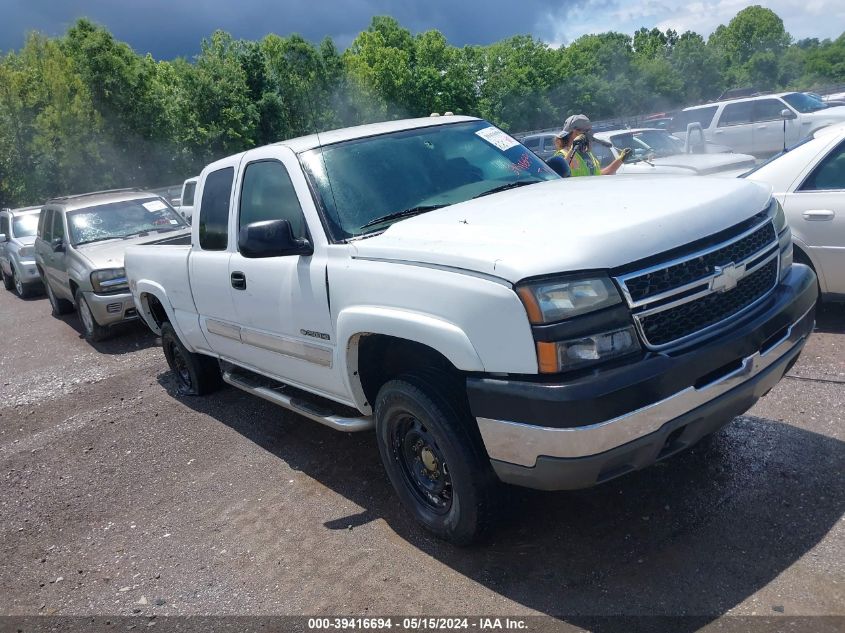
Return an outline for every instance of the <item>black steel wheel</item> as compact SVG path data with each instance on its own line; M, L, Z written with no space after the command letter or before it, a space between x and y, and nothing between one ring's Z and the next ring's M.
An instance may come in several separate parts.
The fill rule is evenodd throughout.
M409 415L404 416L391 426L390 437L393 453L401 468L410 488L420 503L427 504L434 513L446 514L452 506L452 483L445 457L433 436L419 419Z
M219 366L216 359L203 355L190 352L181 342L171 324L167 322L161 326L163 351L169 366L176 378L178 392L184 395L204 395L218 389L222 383Z
M495 504L496 481L473 419L469 412L463 389L447 376L430 373L404 375L383 385L376 400L375 409L377 440L382 460L391 482L402 503L424 527L439 537L459 545L467 545L481 537L489 528Z

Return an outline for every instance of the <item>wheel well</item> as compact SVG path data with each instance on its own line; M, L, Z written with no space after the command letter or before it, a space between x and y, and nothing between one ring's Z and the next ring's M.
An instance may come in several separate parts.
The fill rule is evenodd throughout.
M805 251L798 246L793 243L793 258L796 262L807 265L815 271L815 268L811 260Z
M69 280L69 286L71 295L74 299L75 302L75 300L76 292L78 288L78 286L73 280Z
M159 328L166 322L170 322L166 310L157 297L150 294L144 294L143 298L146 302L150 314Z
M362 389L368 403L372 406L381 387L390 380L402 374L417 371L438 371L456 378L460 377L460 373L448 359L436 350L423 344L391 336L376 334L360 335L358 354L358 372Z

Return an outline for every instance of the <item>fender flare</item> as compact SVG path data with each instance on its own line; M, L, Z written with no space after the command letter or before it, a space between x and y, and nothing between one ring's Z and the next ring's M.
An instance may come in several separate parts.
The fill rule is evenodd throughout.
M157 335L161 335L161 329L157 324L149 306L148 297L152 296L156 298L166 312L168 320L182 343L191 352L197 352L192 347L181 329L172 305L163 286L156 282L148 280L141 280L136 283L133 291L136 307L141 317L148 327Z
M466 333L455 324L435 316L404 310L374 306L360 306L344 309L338 314L336 328L338 360L344 372L344 381L358 408L367 413L372 411L363 390L358 369L358 350L361 337L373 334L384 335L415 342L435 350L447 359L459 370L484 372L484 365Z

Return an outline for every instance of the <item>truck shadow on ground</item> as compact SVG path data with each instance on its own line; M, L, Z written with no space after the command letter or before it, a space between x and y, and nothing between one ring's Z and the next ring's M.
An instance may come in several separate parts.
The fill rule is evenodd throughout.
M160 339L154 335L141 321L131 321L113 326L111 336L105 340L97 342L88 342L91 347L100 353L110 355L117 355L135 352L152 347L160 346ZM80 338L84 338L84 329L77 312L72 312L58 318L77 333Z
M511 487L503 491L500 516L492 535L484 544L463 550L437 540L419 529L399 505L383 471L372 434L341 434L229 388L208 398L179 398L186 406L217 419L275 456L366 510L352 516L326 517L326 529L348 529L379 519L415 547L498 594L540 612L599 633L638 630L693 631L726 612L762 588L810 551L838 523L845 510L845 488L841 484L845 458L845 443L777 421L744 416L694 448L667 461L590 490L550 494ZM783 596L783 603L759 604L757 614L773 616L789 612L790 596ZM158 379L174 395L173 377L167 372ZM699 616L666 621L631 616ZM812 585L799 590L813 595Z
M817 307L815 331L830 333L845 333L845 303L820 303Z

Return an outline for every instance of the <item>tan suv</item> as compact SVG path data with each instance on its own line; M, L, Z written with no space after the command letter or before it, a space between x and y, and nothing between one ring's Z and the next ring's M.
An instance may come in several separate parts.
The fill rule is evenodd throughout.
M124 252L128 245L156 243L190 243L189 227L177 212L161 197L153 193L133 189L98 192L52 199L44 206L40 216L35 247L36 264L52 308L53 314L57 316L78 309L87 340L97 341L107 337L112 325L137 318L137 312L127 283L123 266Z

